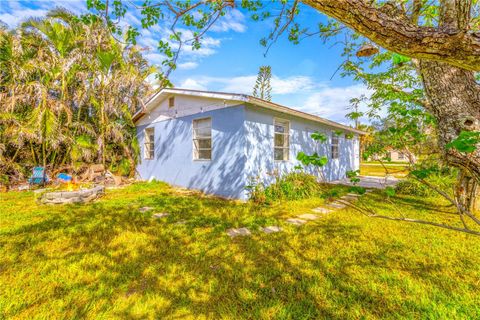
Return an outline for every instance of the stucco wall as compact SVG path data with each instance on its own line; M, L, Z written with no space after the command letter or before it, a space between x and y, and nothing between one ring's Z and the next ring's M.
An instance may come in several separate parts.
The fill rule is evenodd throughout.
M256 106L240 105L221 109L222 101L208 99L176 96L176 108L168 108L168 99L164 100L151 114L144 117L137 123L137 132L141 150L141 161L136 168L142 179L147 180L154 178L178 186L201 190L205 192L230 198L247 199L248 193L245 189L250 177L260 176L267 183L273 181L273 173L284 174L293 170L298 163L296 156L300 150L309 154L317 152L330 158L330 139L334 129L305 119L287 115ZM346 139L343 135L339 137L339 159L329 161L323 172L328 181L343 178L348 170L359 169L358 142L357 134L353 139ZM212 161L193 161L192 120L212 117ZM274 130L273 125L275 117L290 121L290 160L281 162L273 160L273 142ZM155 157L151 160L144 159L144 130L151 127L155 128ZM324 132L330 138L327 143L319 144L309 136L316 131ZM311 172L316 173L312 168Z
M146 125L155 122L192 115L196 114L225 108L225 107L239 105L239 102L220 100L222 99L217 99L175 94L177 95L162 96L152 102L155 106L153 110L138 120L137 126ZM173 107L169 107L168 102L168 97L174 96L175 102Z
M244 127L245 109L243 105L208 111L175 118L158 118L154 123L149 123L142 118L143 122L137 126L138 139L141 147L141 162L137 167L140 177L145 180L153 178L164 181L172 185L201 190L207 193L233 198L245 199L245 138ZM212 161L193 160L192 120L206 117L212 117ZM151 160L144 160L144 130L148 127L155 127L155 157ZM208 104L208 101L197 101L196 105Z
M252 105L246 106L246 120L245 125L247 137L246 150L247 157L246 168L247 178L251 177L260 176L267 182L272 181L274 173L284 174L293 171L295 166L301 163L296 159L296 155L301 151L310 154L317 152L321 155L326 155L330 160L323 170L325 178L329 181L344 178L347 171L359 169L359 148L358 135L355 135L353 139L348 139L343 135L339 137L339 159L331 160L331 140L332 132L336 129L319 124L315 122L292 116L283 114ZM274 127L273 129L274 118L286 119L290 121L290 161L274 161L273 153L274 147L273 136L274 138ZM329 140L323 144L315 142L310 136L315 131L323 132L328 136ZM311 172L315 173L311 167Z

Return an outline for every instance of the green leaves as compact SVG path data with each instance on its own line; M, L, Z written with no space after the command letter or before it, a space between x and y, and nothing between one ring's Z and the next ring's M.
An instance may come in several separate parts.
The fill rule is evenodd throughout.
M327 140L328 139L326 134L317 131L313 133L312 132L311 137L312 139L321 143L325 143Z
M385 193L388 197L392 197L395 196L396 192L394 188L390 186L387 186L384 191Z
M116 58L116 54L114 52L104 51L98 51L96 55L99 62L100 69L102 70L105 75L108 74L110 69Z
M312 155L308 155L303 152L299 152L297 155L297 160L298 160L305 166L312 165L317 167L321 167L325 166L328 162L328 158L325 156L319 156L316 152Z
M404 56L400 54L394 53L392 56L392 61L394 65L402 65L407 62L411 61L412 60L408 57Z
M347 171L346 174L347 178L349 178L350 182L355 185L360 182L359 173L360 175L360 170L350 170L352 171Z
M461 131L457 138L453 140L445 146L448 149L455 149L460 152L467 153L471 153L475 151L480 143L480 131Z

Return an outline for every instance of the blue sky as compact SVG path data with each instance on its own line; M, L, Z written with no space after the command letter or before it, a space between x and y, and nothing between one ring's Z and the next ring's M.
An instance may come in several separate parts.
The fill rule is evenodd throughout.
M259 66L269 64L272 68L273 101L282 104L344 123L350 124L344 116L348 111L349 99L369 92L365 87L346 78L341 78L338 74L331 78L342 61L340 45L333 46L334 40L325 44L317 37L309 37L296 46L288 41L285 36L272 46L265 58L265 49L259 43L260 39L268 34L271 22L255 22L250 19L248 13L234 10L219 21L207 35L200 50L184 49L178 63L178 68L170 78L176 87L251 94ZM11 27L15 27L21 21L32 16L43 16L48 10L57 6L62 6L77 14L86 12L85 0L48 0L32 1L0 0L0 19ZM145 56L153 63L160 63L163 58L155 50L157 41L166 37L163 26L156 26L148 30L144 30L138 40L141 46L151 48ZM303 6L298 20L302 26L313 26L320 21L324 21L325 17L313 10ZM124 23L137 26L139 22L139 14L131 10L127 15Z

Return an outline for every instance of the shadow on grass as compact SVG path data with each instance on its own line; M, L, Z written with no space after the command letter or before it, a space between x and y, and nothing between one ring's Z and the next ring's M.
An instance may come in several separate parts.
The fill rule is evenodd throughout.
M71 206L50 210L45 206L45 220L20 227L2 234L0 245L4 254L12 256L10 263L2 268L1 274L18 272L22 268L38 270L39 274L23 274L15 285L31 291L22 303L14 304L4 316L12 316L41 305L63 300L72 301L65 310L51 310L51 316L66 314L72 318L97 317L116 317L126 319L136 319L151 316L158 318L206 317L211 318L236 318L345 319L362 313L371 317L384 317L395 311L398 316L412 314L394 304L385 304L385 298L360 280L353 277L355 268L367 268L373 270L385 270L388 260L408 249L403 245L378 239L374 251L355 247L365 241L362 226L346 223L335 216L299 228L287 226L284 233L268 235L256 233L251 237L230 239L225 234L226 229L239 224L251 226L252 230L275 219L247 205L211 198L197 198L167 193L137 196L134 201L114 202L104 201L84 206ZM404 272L426 277L442 271L443 266L431 264L409 264L405 261ZM155 220L150 216L156 212L170 212L166 219ZM151 206L156 209L142 214L137 210L143 206ZM432 276L430 285L438 287L443 285ZM38 288L27 287L36 277L39 283ZM341 248L347 241L352 249L348 253ZM41 291L50 282L54 289ZM343 253L339 259L332 247ZM323 249L333 254L327 256L322 253Z

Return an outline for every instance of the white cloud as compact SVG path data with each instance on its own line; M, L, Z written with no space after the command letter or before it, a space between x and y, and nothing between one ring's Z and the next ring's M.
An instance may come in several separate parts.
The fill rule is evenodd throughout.
M249 94L251 93L256 80L257 75L245 75L247 76L227 77L212 77L204 76L189 78L183 81L182 85L188 81L193 81L205 88L208 88L212 90L218 90L228 92ZM271 82L273 95L282 95L303 92L308 92L314 89L315 87L313 80L309 77L305 76L294 76L283 78L273 75Z
M159 53L153 52L148 52L150 53L145 53L143 56L152 64L159 66L163 63L162 62L167 58L165 56Z
M189 61L190 62L178 63L178 66L177 64L178 69L187 70L189 70L194 69L198 67L198 63L197 62Z
M28 9L24 8L24 9L15 10L10 13L4 13L0 14L0 20L7 24L9 27L13 28L17 27L18 24L28 19L33 17L33 18L45 16L47 12L47 10L37 9L36 10L32 9Z
M350 99L364 95L368 97L373 92L360 84L343 87L335 87L325 86L317 91L309 95L299 109L306 112L311 113L337 121L345 121L345 115L349 113Z
M184 80L180 85L180 88L192 89L197 90L208 90L208 88L206 87L200 82L196 80L188 78L189 79Z
M272 94L277 94L279 95L284 94L288 94L313 90L315 87L314 81L310 77L306 76L295 76L289 77L282 79L273 75L271 82L272 88Z
M244 23L245 17L240 11L235 9L230 11L223 17L212 26L209 30L216 32L226 32L231 30L235 32L241 32L239 33L245 32L246 26Z
M57 7L62 7L76 14L86 11L85 1L81 0L66 0L32 1L35 7L30 6L33 4L19 1L8 1L0 0L0 20L6 23L10 28L14 28L18 26L18 24L32 17L40 17L45 16L48 11Z

